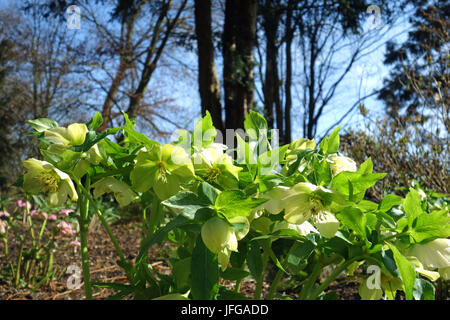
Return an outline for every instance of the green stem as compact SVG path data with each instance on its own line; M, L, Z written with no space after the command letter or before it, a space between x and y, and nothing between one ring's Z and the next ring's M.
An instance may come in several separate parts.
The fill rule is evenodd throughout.
M284 272L280 269L278 269L278 270L270 288L269 292L266 298L268 300L272 300L274 295L275 295L279 282L280 281L282 277Z
M313 286L319 276L322 269L322 265L317 257L315 257L315 261L312 272L302 289L299 296L299 300L305 300L310 290Z
M326 280L313 291L309 297L307 297L307 300L315 300L319 295L319 294L323 292L335 278L351 264L355 261L366 258L363 256L358 256L344 262L340 265L337 268Z
M127 263L125 256L117 240L111 230L101 211L99 209L89 192L87 190L79 181L75 180L76 182L79 186L82 192L85 196L91 203L95 211L101 222L112 242L118 255L119 255L119 258L123 264Z
M262 272L260 276L257 280L257 282L254 295L254 300L261 300L262 288L264 282L264 278L266 271L267 266L269 257L269 250L264 250L262 258L263 266ZM269 239L268 247L272 246L271 245L271 242Z
M386 238L382 238L380 242L392 239L392 238L401 237L401 236L410 234L410 231L406 231L406 232L399 233L385 237Z
M89 199L85 196L80 197L79 205L80 213L79 217L80 237L81 256L82 262L83 279L84 281L85 295L87 300L92 300L92 285L90 275L90 270L89 261L87 239L88 221ZM89 185L89 177L88 175L86 183ZM81 183L78 185L81 186Z
M21 242L18 256L17 261L16 268L15 281L14 283L15 287L18 287L20 278L20 270L22 258L24 246L25 239L21 239Z
M38 239L38 247L40 247L40 245L43 234L45 228L47 223L47 220L44 220L44 221L41 228Z

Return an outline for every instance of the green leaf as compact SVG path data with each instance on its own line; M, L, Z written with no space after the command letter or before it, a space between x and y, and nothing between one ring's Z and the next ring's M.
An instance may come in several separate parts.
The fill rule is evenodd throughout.
M349 207L347 207L337 214L337 217L345 226L354 231L364 239L366 238L365 228L366 222L366 217L360 209Z
M225 280L229 280L231 281L236 280L240 280L250 275L250 273L244 270L235 268L228 268L223 272L221 272L221 277Z
M352 186L354 195L358 194L363 193L369 188L373 186L377 181L383 178L387 174L383 173L367 174L363 174L356 172L352 172L344 171L335 176L332 183L332 187L339 192L346 195L350 195L349 180Z
M413 226L411 233L411 237L412 236L416 242L421 242L430 238L446 238L450 236L450 218L446 210L440 211L434 211L429 214L424 212L416 218L416 222Z
M386 212L390 210L393 207L401 204L403 200L403 198L399 196L392 194L388 194L390 195L386 195L381 202L378 209L382 212Z
M191 293L194 299L199 300L212 300L218 291L219 287L219 267L217 255L208 250L204 244L201 237L199 236L192 254L191 269L196 271L191 273Z
M223 286L220 286L219 292L217 296L217 300L248 300L243 294L232 291Z
M247 115L244 122L244 127L246 131L252 140L259 140L260 136L260 130L264 132L265 136L267 133L268 127L266 119L258 113L254 111L250 111Z
M411 228L413 223L415 219L423 213L423 211L421 207L421 199L419 194L415 189L411 188L410 187L410 191L406 197L404 201L403 207L407 217L408 222L408 226Z
M202 201L207 201L208 204L214 204L220 191L215 188L208 183L206 182L202 182L198 190L198 194Z
M37 118L39 119L29 120L25 121L32 126L37 132L42 132L48 129L52 128L56 128L58 127L58 123L54 120L46 118Z
M434 300L435 298L435 288L432 283L427 280L420 278L416 278L414 284L413 291L413 295L415 300Z
M247 255L247 264L249 269L252 276L255 280L259 279L263 271L263 267L262 269L263 264L262 257L259 244L255 241L250 241L248 246Z
M191 137L191 141L192 145L198 148L202 147L206 147L213 143L217 134L217 132L214 126L210 113L206 110L206 115L197 122L194 128L193 133Z
M172 270L172 274L178 290L180 291L184 291L189 285L189 279L191 272L191 257L190 257L183 259L179 260L175 263L174 264Z
M287 259L287 263L289 267L289 269L296 273L300 271L301 263L305 261L311 254L315 250L315 246L310 240L306 240L301 243L297 242L293 245L288 253Z
M320 150L322 154L327 154L328 152L328 140L325 136L320 143L319 148L319 152Z
M235 216L249 216L252 210L267 201L269 199L258 199L250 197L246 197L245 193L239 190L228 190L224 191L218 195L215 204L215 209L219 212L223 214L227 219L231 218Z
M182 215L191 220L195 218L197 211L208 206L208 202L204 199L199 198L195 193L187 191L183 191L178 193L177 194L162 202L162 204L175 209L180 209Z
M125 120L125 127L115 128L117 133L120 129L124 129L124 134L127 138L129 142L135 144L139 145L143 144L148 150L150 149L152 145L156 144L160 144L159 143L155 141L150 139L145 135L139 132L138 132L134 129L135 125L135 123L129 119L128 115L125 113L123 113ZM111 130L110 128L108 131Z
M99 112L97 112L94 116L87 124L87 125L89 128L89 129L94 131L98 129L102 124L103 123L103 119L101 113Z
M339 125L330 135L328 139L328 149L327 151L329 154L338 152L340 143L340 139L339 132L341 128Z
M152 245L159 242L164 239L165 236L173 229L186 223L189 220L185 217L179 214L175 219L171 221L165 226L161 228L153 235L147 238L142 242L140 250L137 258L136 259L136 265L140 264L146 256L149 249Z
M370 175L373 171L373 163L370 157L366 160L366 161L361 164L358 169L357 172L363 175Z
M405 295L407 300L413 300L413 289L416 277L416 272L414 267L410 261L400 253L398 249L391 243L387 243L387 244L393 252L394 258L400 274L400 276L403 282L405 290Z

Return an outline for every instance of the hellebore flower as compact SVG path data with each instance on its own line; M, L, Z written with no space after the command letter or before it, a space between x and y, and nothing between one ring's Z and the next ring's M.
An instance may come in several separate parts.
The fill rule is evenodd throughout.
M313 225L307 221L306 221L301 224L291 224L286 221L280 221L275 227L273 231L275 231L274 232L279 230L288 229L296 231L299 235L305 236L311 233L318 233L317 229L315 229Z
M60 206L64 204L68 198L75 202L78 198L73 182L67 174L59 170L50 163L45 161L42 161L31 158L23 162L24 167L29 171L24 176L24 181L23 186L25 191L33 194L44 193L48 192L49 201L51 206Z
M277 214L283 210L285 211L284 218L289 224L294 224L301 225L310 218L321 235L328 238L334 236L339 227L339 222L332 213L325 209L325 204L335 200L339 200L339 195L333 191L325 188L321 186L317 186L307 182L302 182L295 185L290 188L282 186L275 187L271 191L261 196L270 200L262 205L266 210L273 214Z
M135 196L132 190L127 184L112 177L107 177L98 181L92 185L94 196L96 198L101 197L104 193L108 193L110 192L114 193L114 197L121 206L126 206L133 201Z
M207 147L200 149L192 154L192 160L196 174L200 176L209 182L213 182L227 189L232 189L238 187L238 173L243 169L233 165L233 159L223 151L228 147L221 144L214 143Z
M356 172L357 170L357 165L355 161L348 157L342 156L336 155L338 154L334 154L329 156L327 160L330 164L333 176L335 176L344 171Z
M327 238L331 238L335 235L339 228L340 224L340 223L335 216L331 212L324 210L323 210L312 216L312 219L316 228L318 229L320 234L325 237Z
M181 184L187 182L193 178L194 174L194 169L187 153L182 148L168 144L161 146L155 143L149 151L140 150L137 156L135 167L131 173L130 177L134 188L139 192L144 192L152 188L160 200L165 200L178 192Z
M433 270L438 269L439 274L443 273L445 277L448 277L448 269L450 266L450 239L440 238L423 244L419 244L415 245L407 251L407 256L411 256L416 257L419 262L423 265L422 269Z
M213 217L206 222L202 227L201 232L201 236L204 243L207 248L212 252L218 254L218 259L222 269L224 271L227 267L232 250L233 251L237 252L238 242L236 234L232 228L228 223L221 219L217 217Z
M67 149L72 146L82 145L84 143L86 135L88 132L88 127L84 124L79 123L75 123L68 126L67 128L63 127L51 128L44 131L44 138L53 144L49 146L48 151L59 154L63 152Z

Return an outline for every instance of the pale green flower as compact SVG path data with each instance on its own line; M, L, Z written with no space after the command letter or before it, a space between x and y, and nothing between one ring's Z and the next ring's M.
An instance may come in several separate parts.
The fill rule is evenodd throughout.
M361 298L361 300L379 300L383 297L383 292L381 288L371 288L373 289L368 288L367 283L367 279L363 279L361 283L360 284L358 292Z
M295 224L300 225L310 219L319 230L320 234L325 237L331 237L335 234L339 227L339 222L332 213L326 210L325 205L328 202L339 199L339 195L332 191L321 186L317 186L307 182L302 182L295 185L290 188L282 186L276 187L261 196L270 200L261 206L272 214L277 214L284 209L284 219L290 224Z
M348 157L342 156L336 155L338 154L334 154L329 156L327 160L330 164L333 176L335 176L344 171L356 172L357 170L357 165L355 161Z
M436 281L440 276L439 272L425 269L423 265L416 257L412 256L407 256L408 260L414 265L416 271L420 274L426 277L432 281Z
M233 189L238 187L238 175L242 168L234 165L231 157L224 152L227 147L221 144L213 143L207 147L198 149L194 148L195 151L192 156L192 160L196 174L204 179L208 182L213 182L227 189Z
M296 231L299 235L305 236L311 233L318 233L318 230L314 228L312 224L307 221L306 221L301 224L291 224L286 221L280 221L275 227L273 231L275 231L274 232L279 230L288 229Z
M24 181L23 185L25 192L28 192L32 194L44 193L48 193L49 201L52 206L61 206L66 202L68 198L73 201L77 200L78 196L73 183L69 176L65 173L59 170L50 163L32 158L23 162L24 167L28 170L24 177Z
M134 193L128 185L124 182L118 180L112 177L107 177L98 181L92 185L94 197L97 198L101 196L105 193L113 193L115 198L121 206L126 206L133 201L135 197Z
M415 256L424 266L426 268L433 270L433 269L450 267L450 239L439 238L424 244L418 244L413 246L408 252L407 256Z
M319 231L319 233L323 236L327 238L331 238L335 235L339 228L340 224L340 223L335 216L335 215L330 212L326 210L324 210L320 211L311 217L315 226Z
M44 138L53 144L49 146L48 151L59 154L63 152L67 149L72 146L82 145L89 130L85 124L75 123L68 126L67 128L63 127L51 128L44 131Z
M231 253L233 251L237 252L238 248L238 242L235 231L231 227L228 223L221 219L217 217L213 217L206 222L202 227L201 232L201 236L204 243L207 248L212 252L218 254L218 260L220 264L223 271L226 269L228 264Z
M134 188L139 192L144 192L152 188L160 200L165 200L178 192L182 183L186 183L194 177L194 170L191 162L186 152L182 148L168 144L161 146L156 144L148 151L142 150L138 153L135 166L130 176Z

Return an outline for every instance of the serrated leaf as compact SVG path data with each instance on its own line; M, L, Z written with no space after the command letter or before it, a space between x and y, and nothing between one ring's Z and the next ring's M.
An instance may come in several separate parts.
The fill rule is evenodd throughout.
M387 244L393 252L394 258L404 285L406 300L413 300L413 289L416 277L416 273L415 269L409 260L399 252L399 251L392 243L387 243Z
M239 190L228 190L224 191L218 195L215 204L215 209L219 212L223 214L227 219L231 218L235 216L249 216L252 210L269 200L267 199L258 199L246 196L245 193Z

